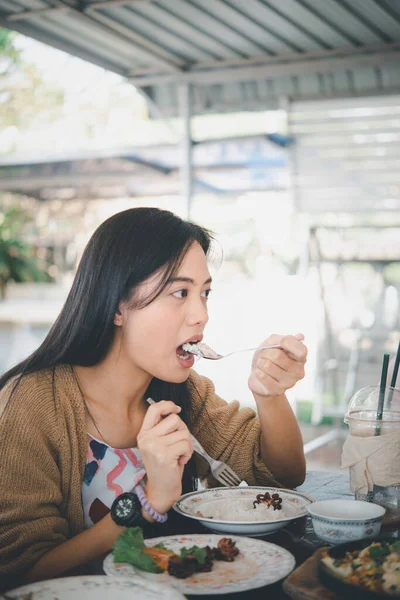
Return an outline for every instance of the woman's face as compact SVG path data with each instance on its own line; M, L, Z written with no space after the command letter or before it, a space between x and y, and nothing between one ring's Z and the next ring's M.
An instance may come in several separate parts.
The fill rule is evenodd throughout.
M163 291L153 302L141 309L130 309L128 305L121 305L121 325L120 329L121 351L126 359L131 363L133 368L137 368L153 377L166 381L177 383L185 381L194 362L194 355L185 355L181 346L188 341L200 341L203 336L203 330L208 320L207 299L210 291L211 279L204 252L196 241L189 249L176 274L168 283ZM160 275L155 275L141 285L136 294L138 299L147 297L156 288Z

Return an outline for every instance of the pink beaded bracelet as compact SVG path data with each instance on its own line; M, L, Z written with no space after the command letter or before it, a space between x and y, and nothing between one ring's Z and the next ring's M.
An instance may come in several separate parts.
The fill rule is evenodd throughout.
M133 490L136 494L143 508L155 521L159 523L163 523L167 521L168 517L167 513L160 513L155 510L151 505L148 500L144 490L141 484L142 483L138 483Z

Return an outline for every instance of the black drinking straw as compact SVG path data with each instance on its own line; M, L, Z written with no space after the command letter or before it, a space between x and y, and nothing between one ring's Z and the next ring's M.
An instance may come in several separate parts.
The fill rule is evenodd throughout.
M388 397L387 408L390 408L392 400L394 388L396 387L396 383L400 362L400 342L399 342L394 366L391 380L389 393Z
M383 411L385 396L385 391L387 379L389 360L390 357L389 354L384 354L379 392L379 397L376 418L377 421L381 421L383 416ZM374 493L373 491L367 491L366 502L373 502ZM374 435L378 437L381 433L381 429L380 425L375 425Z
M385 396L385 391L387 379L388 368L390 355L388 354L384 354L379 392L379 398L376 417L376 421L381 421L383 416L383 411ZM381 431L380 425L375 426L375 431L374 435L376 436L380 435Z

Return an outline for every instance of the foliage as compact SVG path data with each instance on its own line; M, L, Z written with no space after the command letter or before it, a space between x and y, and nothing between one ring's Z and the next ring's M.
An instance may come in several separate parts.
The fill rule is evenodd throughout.
M30 246L22 241L23 233L25 226L30 220L28 216L18 208L13 207L4 212L0 212L0 286L1 296L4 298L6 286L10 280L18 283L34 281L34 282L47 281L53 280L41 266L34 253L34 248Z
M16 42L18 34L0 27L0 129L13 125L19 128L27 127L39 114L46 114L46 120L59 116L63 104L63 91L45 82L37 68L24 60Z
M400 283L400 262L394 262L385 266L384 271L385 278L388 282L392 284L397 285Z
M127 528L118 538L113 547L113 558L115 563L128 563L142 570L154 573L162 572L153 561L152 557L143 553L145 546L142 529L139 527L135 527L131 528Z

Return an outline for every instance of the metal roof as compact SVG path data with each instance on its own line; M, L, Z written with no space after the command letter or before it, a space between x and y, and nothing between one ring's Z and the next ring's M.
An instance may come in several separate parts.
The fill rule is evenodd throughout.
M177 82L190 82L194 84L194 112L275 107L282 96L298 99L399 92L400 85L400 2L396 0L67 0L0 0L0 25L16 30L123 76L139 86L168 114L177 114Z

